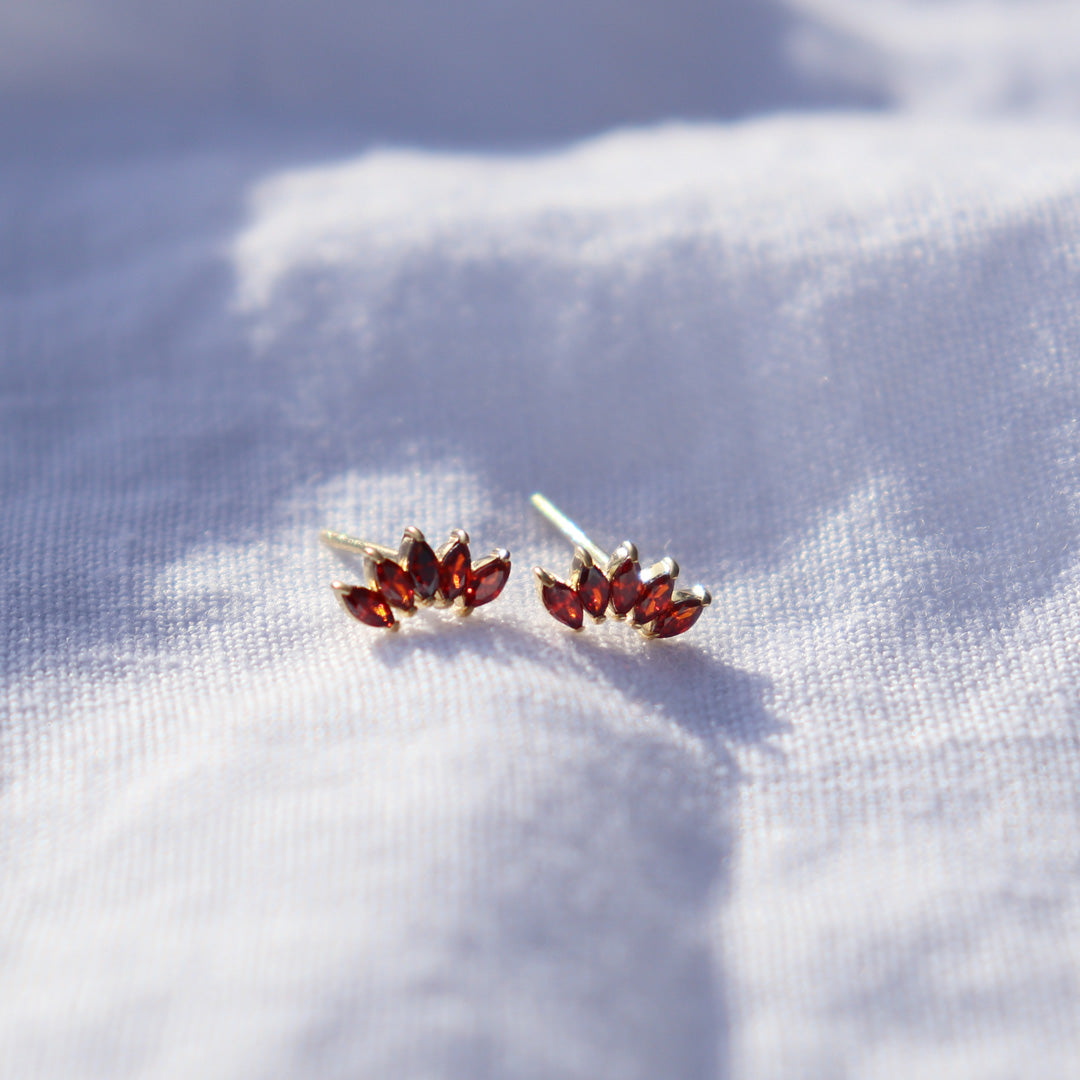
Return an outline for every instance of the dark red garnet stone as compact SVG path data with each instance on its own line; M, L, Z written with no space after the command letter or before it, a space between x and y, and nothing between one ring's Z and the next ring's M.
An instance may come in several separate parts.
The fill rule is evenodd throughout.
M581 602L571 587L563 582L556 581L541 588L541 598L545 607L553 617L573 629L581 628L583 621L583 611Z
M472 569L465 591L465 602L468 607L479 607L492 601L500 594L508 579L511 569L510 560L495 556L476 564Z
M641 594L643 586L638 565L635 560L626 557L613 572L610 579L610 603L616 614L622 616L627 614L636 604Z
M644 582L643 591L634 608L634 621L641 624L649 622L661 616L670 608L675 582L669 573L662 573Z
M610 590L608 580L600 569L594 565L581 571L578 577L577 586L577 594L584 610L594 618L600 618L604 613L608 604Z
M455 539L440 551L439 588L445 600L453 601L464 593L468 585L470 572L470 552L468 544L459 539Z
M422 600L431 600L435 595L440 585L440 566L434 551L426 541L409 538L403 545L407 570L412 577L416 597Z
M654 636L660 638L667 638L676 636L686 632L695 624L704 609L702 601L696 596L685 597L676 600L658 620L653 629Z
M379 590L390 604L407 611L413 610L415 606L414 597L414 585L412 576L393 560L384 559L375 564L375 576Z
M363 623L375 627L389 628L395 624L394 616L386 599L376 590L358 586L354 586L342 594L343 603L350 614Z

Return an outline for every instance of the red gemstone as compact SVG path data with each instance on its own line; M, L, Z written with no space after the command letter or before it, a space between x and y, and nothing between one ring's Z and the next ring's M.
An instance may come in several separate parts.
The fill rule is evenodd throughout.
M454 600L463 594L468 584L470 572L470 552L468 544L460 539L455 539L441 548L439 554L440 569L439 574L439 587L443 597L448 601Z
M686 632L695 624L704 609L704 604L698 596L684 596L676 600L658 620L653 629L653 636L660 638L669 638Z
M375 576L379 590L389 603L409 612L414 609L414 586L412 576L395 562L389 559L384 559L375 564Z
M592 566L581 571L578 577L577 586L577 594L585 611L594 618L600 618L604 613L608 604L610 590L608 580L598 567Z
M402 544L401 553L408 571L412 578L416 597L422 600L429 600L434 597L439 587L440 579L440 569L438 559L429 544L423 539L407 535Z
M637 602L643 589L639 565L635 559L626 557L610 575L610 603L616 614L621 616L627 614Z
M583 611L581 602L571 586L559 581L554 581L541 587L541 598L545 607L553 617L575 630L581 628L583 621Z
M501 592L510 574L511 567L509 559L498 556L493 556L488 559L480 562L473 566L465 592L465 602L468 607L478 607L493 601Z
M661 616L670 608L675 582L669 573L661 573L644 581L643 591L634 609L634 621L638 623L646 623Z
M341 594L345 607L356 619L370 626L388 628L394 625L395 621L392 611L387 601L377 590L356 586Z

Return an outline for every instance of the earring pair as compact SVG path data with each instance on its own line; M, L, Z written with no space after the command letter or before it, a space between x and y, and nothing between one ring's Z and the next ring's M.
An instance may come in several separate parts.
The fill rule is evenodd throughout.
M557 578L541 566L534 567L538 595L545 609L558 621L572 629L581 630L586 613L597 623L610 615L626 621L647 639L679 636L693 627L712 597L702 584L683 591L675 588L679 570L676 560L666 557L642 572L636 545L624 540L610 555L592 541L581 528L541 494L531 496L532 505L575 546L568 583ZM321 531L321 539L328 545L363 557L367 583L353 586L336 580L330 584L347 612L366 625L397 630L399 616L411 616L419 606L454 607L463 617L498 598L511 572L510 552L498 548L477 562L471 559L469 534L457 528L437 551L432 549L418 527L408 527L397 550L330 530Z

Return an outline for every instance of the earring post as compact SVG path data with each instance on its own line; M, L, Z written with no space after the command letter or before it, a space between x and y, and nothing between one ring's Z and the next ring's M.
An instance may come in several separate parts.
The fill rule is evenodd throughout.
M611 556L591 540L585 532L571 519L540 493L534 493L530 498L530 502L540 514L574 545L587 551L597 565L602 567L607 565Z
M397 559L397 552L385 546L330 530L325 529L320 531L320 539L328 546L355 554L365 554L369 548L385 558Z

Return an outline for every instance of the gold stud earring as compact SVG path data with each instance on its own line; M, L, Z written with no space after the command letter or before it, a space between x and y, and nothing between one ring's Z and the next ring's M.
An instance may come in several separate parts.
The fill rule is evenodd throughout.
M363 586L334 581L331 586L347 612L365 625L395 630L400 626L396 616L412 616L419 606L456 607L459 614L465 616L496 599L505 585L511 570L510 552L504 549L496 549L480 560L472 561L468 533L460 529L452 530L448 540L435 552L417 527L411 526L404 530L398 550L338 532L323 530L319 536L328 546L363 556L367 581Z
M532 505L575 546L569 582L559 580L542 567L534 567L538 593L543 606L556 619L574 630L581 630L586 613L596 622L603 621L608 613L627 621L646 638L669 638L685 633L694 625L712 598L709 592L702 584L678 591L675 586L680 569L674 559L661 559L642 574L636 545L624 540L610 555L593 542L580 527L538 492L531 496Z

